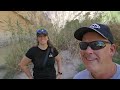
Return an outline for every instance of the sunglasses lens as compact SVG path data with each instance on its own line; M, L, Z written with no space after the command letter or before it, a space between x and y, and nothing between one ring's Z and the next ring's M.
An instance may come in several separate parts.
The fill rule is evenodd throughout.
M106 46L105 42L101 41L95 41L90 43L90 47L94 50L98 50L104 48Z
M86 50L88 46L87 42L80 42L79 44L80 46L81 51L82 50Z
M103 48L107 45L105 44L109 42L99 41L95 41L91 42L81 42L79 43L81 51L82 50L86 50L89 45L91 48L91 49L96 50L98 50Z

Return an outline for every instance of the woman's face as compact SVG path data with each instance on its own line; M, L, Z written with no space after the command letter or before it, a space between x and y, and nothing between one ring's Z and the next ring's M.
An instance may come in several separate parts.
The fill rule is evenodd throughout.
M48 36L44 35L39 35L37 38L37 39L40 45L41 44L42 45L47 44L48 38Z

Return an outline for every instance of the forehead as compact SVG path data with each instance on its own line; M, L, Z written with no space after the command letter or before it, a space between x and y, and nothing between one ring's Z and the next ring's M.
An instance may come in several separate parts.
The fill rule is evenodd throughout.
M83 35L82 41L88 41L86 40L90 41L103 40L107 40L105 38L96 32L87 32L87 33Z
M39 37L46 37L48 35L42 34L40 35L37 36Z

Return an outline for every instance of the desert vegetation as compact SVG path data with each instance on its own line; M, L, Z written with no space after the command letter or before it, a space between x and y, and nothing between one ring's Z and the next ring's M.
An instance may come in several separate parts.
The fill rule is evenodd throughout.
M84 17L85 19L82 21L80 23L78 19L67 21L64 27L65 28L59 28L51 23L45 20L44 21L44 17L38 19L39 23L36 23L34 19L36 15L36 13L34 12L30 12L29 15L30 17L28 18L31 18L32 24L31 24L24 26L18 21L18 20L14 22L14 24L10 21L12 21L11 18L9 18L5 21L7 29L7 30L11 32L10 44L13 46L10 49L11 52L9 53L8 54L5 58L6 63L5 64L7 72L5 76L4 77L5 79L9 79L13 78L15 74L21 72L21 71L18 66L18 64L23 56L30 47L36 45L36 30L39 29L44 28L48 31L49 35L49 37L54 46L59 50L59 52L66 50L69 50L71 53L72 57L79 57L79 48L78 44L79 42L75 39L73 34L75 30L82 26L91 25L89 24L96 23L106 23L109 27L110 25L111 31L112 31L114 36L115 42L117 45L117 51L115 56L114 59L115 62L120 64L120 38L119 31L120 33L119 27L120 29L120 24L118 20L115 18L119 16L119 13L117 13L114 15L110 17L111 18L109 22L107 21L108 15L107 17L107 13L103 15L103 13L100 14L96 17L92 19L89 18L89 13L85 14ZM86 68L82 65L84 64L80 64L77 70L80 71L84 69ZM103 16L106 17L106 20L104 17L104 22L103 20ZM114 13L116 12L111 12Z

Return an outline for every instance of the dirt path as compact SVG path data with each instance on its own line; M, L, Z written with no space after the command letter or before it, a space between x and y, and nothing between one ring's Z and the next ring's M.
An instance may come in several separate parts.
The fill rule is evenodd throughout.
M72 57L71 53L70 52L66 50L67 51L63 51L59 54L62 56L63 60L62 59L62 64L63 68L62 66L63 73L62 78L65 79L72 79L74 75L78 72L77 70L78 68L80 63L81 63L79 59L75 57Z

